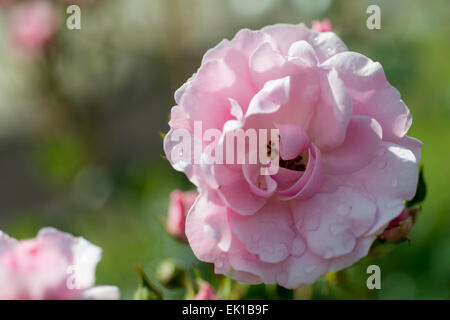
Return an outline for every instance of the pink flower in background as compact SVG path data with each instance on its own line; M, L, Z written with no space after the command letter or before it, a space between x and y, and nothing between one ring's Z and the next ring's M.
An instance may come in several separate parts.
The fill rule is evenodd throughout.
M217 300L217 296L214 291L210 284L207 282L202 282L201 284L198 292L194 298L194 300Z
M71 235L52 228L42 228L36 238L18 241L9 237L0 231L0 300L8 299L118 299L120 295L117 287L110 286L92 287L95 282L95 273L96 267L101 258L101 249L80 237L76 238Z
M49 1L29 1L19 4L14 7L11 15L10 28L11 39L15 45L25 53L31 55L37 54L46 50L56 34L59 28L59 16L55 7Z
M186 233L193 251L200 260L215 264L215 272L249 283L277 283L290 289L313 282L323 274L346 268L367 255L373 241L404 208L404 201L414 196L418 179L418 165L422 143L406 135L412 121L410 113L396 89L387 81L381 65L358 53L349 51L345 45L334 33L313 31L301 24L268 26L259 31L241 30L231 41L225 40L204 55L200 69L175 94L176 106L172 108L171 128L164 140L165 153L175 169L184 172L201 192L186 220ZM181 161L175 154L177 132L181 129L189 133L193 141L200 141L203 152L222 147L231 133L239 129L279 129L280 149L267 148L267 154L280 154L278 173L261 176L259 164L212 164L200 156L200 163ZM201 121L203 130L214 129L221 133L219 141L194 136L194 121Z
M312 23L312 27L310 28L314 31L319 32L330 32L332 31L332 27L331 23L329 19L325 19L321 21L315 20Z
M412 216L407 208L405 208L398 217L392 220L382 234L381 238L385 239L390 242L398 242L406 239L407 236L411 231L414 224L414 217Z
M176 238L182 241L186 241L187 240L185 232L185 224L187 213L194 203L198 195L197 191L191 191L185 192L178 190L174 190L170 195L170 201L168 213L167 225L167 229L170 234Z

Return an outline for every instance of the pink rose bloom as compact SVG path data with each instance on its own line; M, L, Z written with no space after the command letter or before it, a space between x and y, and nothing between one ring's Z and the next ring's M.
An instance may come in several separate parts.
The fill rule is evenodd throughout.
M314 31L319 32L330 32L332 31L332 27L331 23L329 19L325 19L321 21L315 20L312 23L312 27L310 28Z
M414 219L407 208L405 208L398 217L397 217L390 222L387 227L382 234L381 238L385 239L390 242L398 242L406 239L408 234L410 233L414 224Z
M183 171L201 192L186 220L186 234L196 256L202 261L214 263L216 272L249 283L277 283L290 289L314 282L321 275L348 267L366 255L374 239L404 208L404 201L414 196L418 179L421 142L406 135L412 121L410 113L396 89L387 81L381 65L358 53L349 51L343 42L332 32L318 33L301 24L268 26L259 31L241 30L232 41L225 40L204 55L200 69L175 94L176 106L172 108L170 130L163 141L166 155L176 170ZM204 155L223 146L229 135L238 129L279 129L279 149L267 147L268 155L280 154L279 170L268 175L261 175L260 164L211 164ZM176 153L178 142L175 136L182 129L189 133L193 141L201 143L203 153L198 161L187 161ZM219 141L194 135L194 121L201 121L203 130L214 129L221 133ZM255 152L248 147L246 153Z
M187 213L194 203L197 197L198 193L194 191L185 192L178 190L174 190L170 195L170 201L168 213L167 226L167 231L173 236L178 239L182 241L187 241L185 230L185 224Z
M101 249L80 237L76 238L71 235L52 228L42 228L36 238L18 241L9 237L0 230L0 300L34 299L38 300L43 299L118 299L120 295L118 288L111 286L94 287L96 267L101 258Z
M47 1L29 1L15 6L12 12L10 24L10 31L12 40L15 45L26 53L32 55L39 53L47 49L48 46L58 30L59 26L59 16L57 11L51 3Z
M194 298L194 300L217 300L217 297L213 289L209 283L207 282L202 282L202 284L201 284L198 292Z

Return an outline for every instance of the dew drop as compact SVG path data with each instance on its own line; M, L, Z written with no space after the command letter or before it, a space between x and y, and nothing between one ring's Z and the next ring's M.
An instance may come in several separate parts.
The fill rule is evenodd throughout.
M310 265L303 268L304 272L309 274L313 272L316 268L316 266L314 265Z
M337 208L336 211L338 215L343 216L343 217L348 215L349 214L351 210L351 206L347 203L346 202L342 202Z
M386 203L385 207L389 209L392 209L402 205L404 203L400 200L396 199L397 200L392 200Z
M307 230L312 231L316 230L319 228L320 224L320 218L318 215L314 215L307 219L306 224L305 226Z
M300 238L298 237L296 238L295 238L292 244L291 254L294 256L298 257L302 255L306 250L306 245L304 241Z
M288 248L283 244L277 244L279 245L270 246L263 248L260 254L260 258L265 262L273 263L277 263L286 258L289 254Z
M348 226L344 224L337 224L330 226L330 233L335 236L343 232L348 229Z
M288 278L288 275L286 271L281 271L276 277L276 281L277 283L282 285L285 284Z
M321 42L321 40L319 36L316 36L313 40L313 44L315 45L319 45Z
M378 157L379 156L383 156L384 155L386 150L384 149L386 148L379 148L377 152Z
M212 261L212 257L211 254L207 254L204 256L204 260L208 262Z
M392 181L392 185L394 188L398 187L398 183L399 184L397 179L393 179Z
M327 248L324 253L323 256L325 259L329 259L333 257L334 253L332 249L331 248Z
M329 47L328 49L327 47L327 51L328 55L332 55L335 54L336 50L337 49Z
M350 252L355 246L356 239L352 236L353 235L347 234L347 236L345 240L344 239L343 247L344 247L346 251Z
M217 241L220 239L220 234L214 229L209 225L207 224L206 223L203 227L203 231L209 236Z
M297 229L300 230L302 228L304 221L303 217L299 217L301 218L298 218L295 224Z
M387 163L386 161L382 161L378 163L378 168L380 169L384 169L386 167Z

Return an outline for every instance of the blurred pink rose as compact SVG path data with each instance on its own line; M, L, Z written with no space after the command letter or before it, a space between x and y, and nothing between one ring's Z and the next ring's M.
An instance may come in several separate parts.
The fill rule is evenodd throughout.
M168 213L167 225L167 229L170 234L176 238L182 241L187 241L185 230L185 224L187 213L194 203L198 195L197 191L191 191L185 192L178 190L174 190L170 195L170 201Z
M171 128L164 140L165 153L175 169L184 172L201 192L186 220L186 233L193 251L200 260L214 263L216 272L250 283L277 283L290 289L313 282L321 275L348 267L366 255L374 239L404 208L404 200L414 197L418 178L418 165L422 143L406 135L412 121L410 113L396 89L387 81L381 65L358 53L349 51L343 42L332 32L319 33L301 25L270 25L259 31L241 30L232 41L225 40L204 55L200 69L175 93L176 106L172 108ZM280 154L278 172L261 176L261 164L211 164L207 155L219 151L239 128L244 129L279 129L279 149L271 148L272 140L264 151L271 156ZM175 152L178 148L177 135L181 129L188 133L195 144L199 144L203 153L195 162L186 160ZM195 121L201 121L203 131L214 129L220 133L220 138L209 140L194 134ZM256 150L247 148L247 156Z
M10 32L13 43L25 53L31 55L38 54L46 50L53 39L59 28L59 16L55 7L49 1L28 1L15 6L12 11L10 25Z
M207 282L202 282L201 284L198 292L194 298L194 300L217 300L217 297L213 289L209 283Z
M407 208L405 208L398 217L392 220L382 234L381 238L385 239L390 242L398 242L406 239L407 236L411 231L414 224L414 217L412 216Z
M332 27L331 23L329 19L325 19L321 21L315 20L312 23L312 30L318 32L328 32L332 31Z
M9 237L0 231L0 300L21 299L118 299L120 294L117 288L112 286L92 287L95 282L95 269L101 258L101 249L80 237L76 238L71 235L52 228L42 228L36 238L18 241Z

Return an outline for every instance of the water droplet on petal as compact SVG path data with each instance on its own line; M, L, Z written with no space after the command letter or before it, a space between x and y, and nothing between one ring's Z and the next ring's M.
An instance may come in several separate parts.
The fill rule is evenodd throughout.
M204 260L208 262L209 262L213 259L212 258L211 254L207 254L204 256Z
M393 179L392 181L392 185L395 189L398 185L398 180L397 179Z
M276 277L276 281L277 283L282 285L285 284L288 278L288 275L286 271L281 271Z
M306 224L305 226L307 230L312 231L316 230L319 228L320 224L320 217L317 215L313 215L307 219Z
M385 153L386 149L382 147L378 149L377 154L379 156L383 156Z
M327 52L330 56L331 55L335 54L336 50L337 49L329 47L328 49L327 47Z
M306 246L305 241L298 237L296 238L295 238L292 244L291 254L294 256L298 257L302 255L306 250Z
M343 232L348 229L348 225L344 224L337 224L330 226L330 233L335 236Z
M380 169L384 169L386 167L387 163L386 161L380 161L378 164L378 168Z
M304 272L309 274L313 272L316 268L316 266L314 265L310 265L308 266L307 266L303 268Z
M336 211L338 215L342 216L346 216L350 213L351 209L351 207L348 203L344 202L343 202L337 207Z
M323 256L325 259L329 259L333 257L334 255L334 253L332 249L331 248L327 248L324 253Z
M319 36L316 36L313 40L313 44L315 45L319 45L321 42L321 40Z
M402 201L398 199L394 199L396 200L392 200L386 203L386 208L391 209L398 207L403 205L403 201Z
M302 228L304 221L303 217L299 217L301 218L298 218L295 224L297 229L300 230Z
M206 223L203 227L203 231L209 236L217 241L221 240L220 239L220 234L214 229L209 225L207 224Z
M277 245L264 247L259 255L262 261L272 263L277 263L281 261L286 258L289 254L288 248L283 244L279 244Z

